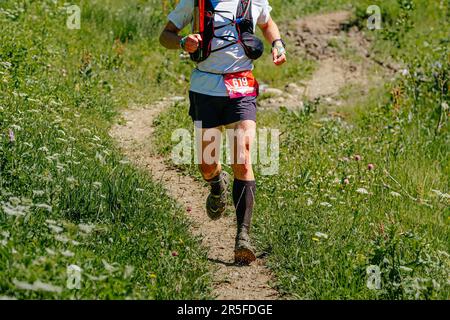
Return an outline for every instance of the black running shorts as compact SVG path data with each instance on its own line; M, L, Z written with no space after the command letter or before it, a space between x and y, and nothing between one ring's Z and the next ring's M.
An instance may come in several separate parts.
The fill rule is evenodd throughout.
M256 122L256 97L245 97L234 99L223 96L212 96L189 91L190 107L189 114L193 121L202 121L202 128L213 128L244 120L252 120Z

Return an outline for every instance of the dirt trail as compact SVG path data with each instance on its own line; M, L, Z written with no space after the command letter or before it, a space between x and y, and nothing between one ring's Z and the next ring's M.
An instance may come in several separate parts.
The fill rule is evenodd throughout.
M192 223L192 233L201 237L203 246L208 249L208 256L213 274L214 284L213 294L219 299L232 300L242 299L253 300L276 299L279 293L269 286L274 281L271 273L264 265L264 260L260 259L248 267L242 267L234 265L234 241L236 226L234 215L227 216L217 221L211 221L207 216L205 209L205 203L208 191L202 184L192 178L183 174L166 164L163 157L152 155L151 136L154 131L152 124L157 115L173 103L169 99L152 105L128 109L123 112L123 117L126 123L122 125L115 125L112 129L111 134L118 142L126 156L133 162L149 171L155 181L160 181L170 195L185 207L187 215Z
M352 62L343 58L340 56L338 47L343 45L348 49L355 51L369 46L364 37L357 29L353 28L347 32L346 29L351 18L351 13L347 11L339 11L325 14L310 16L300 20L292 22L289 27L287 34L295 44L295 52L304 51L309 56L313 58L319 62L319 66L313 75L311 79L304 84L306 97L312 100L320 97L337 95L342 87L348 84L367 84L367 79L365 61L361 63Z
M390 72L395 71L395 67L391 64L378 61L369 53L370 42L358 28L350 24L352 13L347 11L337 11L330 13L308 16L290 23L282 28L291 46L289 55L304 55L318 62L317 68L309 80L290 84L283 90L268 90L273 96L260 102L261 107L266 108L278 107L282 105L294 109L302 106L302 98L312 101L319 98L324 98L332 102L344 87L350 85L361 88L363 95L369 84L371 77L375 78L370 69L375 65L379 65Z

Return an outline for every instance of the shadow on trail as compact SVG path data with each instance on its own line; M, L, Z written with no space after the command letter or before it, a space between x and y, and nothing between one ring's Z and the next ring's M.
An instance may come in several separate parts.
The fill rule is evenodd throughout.
M245 265L240 265L233 262L228 262L217 259L208 258L208 261L213 262L211 263L220 264L229 267L234 267L232 266L239 267L245 267Z

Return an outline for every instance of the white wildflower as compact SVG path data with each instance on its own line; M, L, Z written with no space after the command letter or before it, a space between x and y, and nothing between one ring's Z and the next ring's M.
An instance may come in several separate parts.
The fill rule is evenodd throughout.
M66 257L73 257L75 254L69 250L64 250L66 251L61 251L61 254Z
M33 265L39 265L43 264L47 262L47 258L45 256L41 256L39 257L33 261Z
M332 204L331 204L327 202L321 202L320 205L326 207L332 207Z
M314 204L312 203L314 203L312 199L308 198L307 201L307 206L310 206Z
M101 182L95 181L97 182L93 182L93 186L97 189L101 188L102 184Z
M54 256L52 255L56 255L56 252L53 250L49 248L45 248L45 250L48 254Z
M25 216L29 208L28 206L17 205L15 206L9 203L6 203L2 202L2 208L4 212L8 215L13 216Z
M33 190L33 196L42 196L46 193L44 191L40 190Z
M444 193L439 190L433 189L431 190L438 196L445 199L450 199L450 194Z
M105 164L106 163L105 159L101 154L97 152L95 158L96 159L102 164Z
M58 242L66 243L70 241L70 240L67 236L63 235L59 235L59 234L55 236L55 240L60 241Z
M10 196L9 201L13 206L16 206L20 204L21 202L21 200L17 197L11 197Z
M359 188L355 191L358 193L363 194L369 194L368 190L364 188Z
M62 292L62 288L51 284L42 282L41 280L37 280L32 284L22 281L16 280L18 279L13 279L13 283L16 287L17 289L33 291L39 291L54 292L58 293Z
M12 67L12 64L10 62L6 61L1 61L0 64L1 65L6 69L8 69Z
M91 233L94 230L95 226L96 225L84 224L79 224L78 227L81 231L87 234Z
M126 265L124 273L124 278L129 278L132 274L134 270L134 267L129 265Z
M108 278L106 275L104 275L98 276L98 277L87 274L86 275L90 280L95 281L102 281Z
M407 69L404 69L400 70L400 73L404 76L410 75L409 74L409 70Z
M117 271L118 268L117 267L113 265L108 263L108 262L103 259L102 258L102 262L105 268L108 272L112 273L116 271Z
M441 286L435 279L432 279L432 283L435 290L439 291L439 290Z
M48 225L49 229L50 229L54 232L57 233L61 233L64 229L61 227L56 225L50 224Z
M13 281L12 281L16 288L22 290L34 290L34 288L32 284L26 282L20 281L16 280L18 279L13 279Z
M399 269L406 272L411 272L414 270L410 268L405 266L400 266Z
M396 197L401 197L401 194L397 192L393 191L390 192L391 196Z
M52 211L52 206L49 205L44 203L40 203L42 204L36 204L35 207L43 209L49 212L50 214Z
M449 258L450 256L447 252L439 250L438 249L437 253L446 257L447 258Z
M58 137L57 139L56 137L56 140L61 142L65 144L69 143L68 142L68 140Z
M72 176L67 178L66 177L66 181L71 184L74 184L78 181L73 177Z
M54 292L58 293L62 292L62 288L58 286L53 285L48 283L40 282L42 281L38 280L33 283L34 290L39 291Z
M319 238L328 239L328 235L324 233L320 232L316 232L315 235L318 239Z

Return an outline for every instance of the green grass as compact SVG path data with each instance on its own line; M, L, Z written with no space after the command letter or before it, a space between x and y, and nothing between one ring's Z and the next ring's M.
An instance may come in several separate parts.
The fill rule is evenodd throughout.
M145 299L202 299L210 296L210 285L205 252L191 235L182 209L162 191L161 187L126 161L111 140L108 130L119 109L134 103L146 102L172 90L165 88L183 67L167 61L154 41L157 30L162 22L160 9L154 9L155 2L137 1L129 7L125 1L111 1L109 7L102 1L86 1L82 2L82 30L68 30L65 26L66 14L61 1L1 1L0 22L2 28L0 42L0 295L18 298ZM67 267L72 264L82 267L81 290L67 288ZM40 282L53 285L35 290L26 289L24 283L31 284Z

